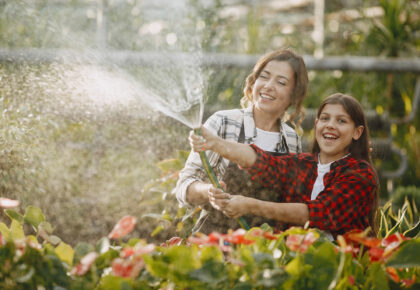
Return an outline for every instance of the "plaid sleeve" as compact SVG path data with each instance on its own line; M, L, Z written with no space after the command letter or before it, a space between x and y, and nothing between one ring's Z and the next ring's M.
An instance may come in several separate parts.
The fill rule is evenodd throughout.
M186 197L186 193L188 188L193 182L198 181L209 182L207 175L203 167L199 154L195 152L191 151L183 169L180 171L179 176L175 190L176 197L181 206L191 207L192 205L187 202ZM212 151L206 151L207 156L210 163L215 173L219 180L223 174L225 169L225 164L220 162L220 155ZM220 135L221 117L215 114L214 114L205 122L204 126L214 133Z
M375 176L369 165L362 163L361 167L354 169L346 169L335 178L330 186L327 185L323 192L321 192L316 200L308 202L310 221L310 227L315 227L323 230L327 230L333 232L340 232L355 229L365 229L369 224L368 217L373 203L376 186Z
M257 147L254 143L250 146L256 151L257 155L257 160L250 168L243 168L248 171L251 176L251 178L259 183L263 186L272 188L276 190L282 190L284 189L282 185L287 184L290 180L288 172L288 168L292 168L296 164L292 164L294 159L290 157L293 155L274 156Z

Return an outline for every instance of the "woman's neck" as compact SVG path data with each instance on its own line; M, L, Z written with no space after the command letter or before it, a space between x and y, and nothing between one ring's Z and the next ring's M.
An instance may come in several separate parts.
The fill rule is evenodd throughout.
M331 163L344 158L351 154L349 152L333 156L329 156L320 152L318 155L318 162L321 164L326 164Z
M273 116L258 110L254 107L253 112L254 121L257 128L265 131L274 132L280 132L279 121L279 117Z

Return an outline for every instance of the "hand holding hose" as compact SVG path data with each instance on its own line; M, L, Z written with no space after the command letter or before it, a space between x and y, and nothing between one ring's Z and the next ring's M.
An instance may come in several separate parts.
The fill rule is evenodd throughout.
M214 187L218 189L222 194L224 189L220 184L209 162L205 151L213 149L217 145L218 139L222 139L221 138L213 134L207 129L202 126L201 127L190 132L189 140L193 151L198 152L205 170L210 180ZM225 215L233 217L238 217L237 221L244 229L248 230L250 229L245 220L245 219L236 214L234 215L229 215L229 213L222 209ZM229 194L224 194L223 206L230 201L231 195ZM210 203L217 209L218 205L210 199Z
M189 137L190 144L193 150L194 151L199 153L208 150L212 150L215 145L217 144L219 137L210 132L210 130L206 129L206 128L202 126L199 128L191 131Z

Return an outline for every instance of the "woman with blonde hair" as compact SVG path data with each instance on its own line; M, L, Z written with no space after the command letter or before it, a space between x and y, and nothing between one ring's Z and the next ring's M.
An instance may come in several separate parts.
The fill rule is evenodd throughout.
M241 103L243 109L224 110L216 112L205 122L204 127L214 134L226 140L247 144L253 144L274 155L301 152L300 138L296 132L304 116L302 105L308 86L308 78L306 66L301 57L288 48L267 53L260 58L247 78ZM201 206L203 210L193 230L208 233L214 231L225 232L229 229L235 229L240 226L235 219L228 218L220 211L214 208L209 201L209 190L211 186L201 162L199 155L192 151L184 168L180 173L176 189L176 195L181 205L189 207ZM220 181L226 185L226 190L266 201L277 201L279 197L276 192L263 188L252 180L248 174L240 170L226 159L214 152L208 152L209 161ZM258 226L270 220L255 216L245 216L245 220L251 226ZM296 127L294 129L285 123L288 121ZM289 108L293 108L290 115L286 112Z

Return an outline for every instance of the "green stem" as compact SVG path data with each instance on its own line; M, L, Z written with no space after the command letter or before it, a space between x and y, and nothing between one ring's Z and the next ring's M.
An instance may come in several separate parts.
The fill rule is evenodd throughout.
M210 180L213 185L214 186L222 190L224 190L218 181L218 180L210 164L206 154L205 151L203 151L199 153L199 155L201 160L204 168ZM241 217L237 219L237 221L241 227L247 230L251 229L250 228L247 223L243 217ZM201 135L201 132L199 128L198 128L194 130L197 134Z

